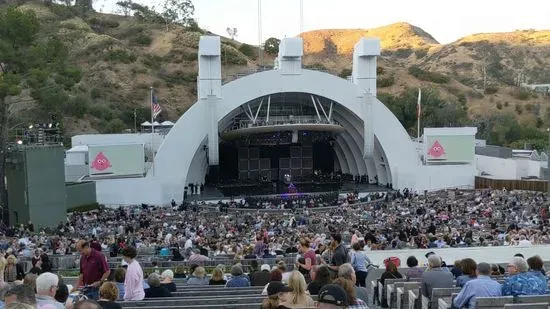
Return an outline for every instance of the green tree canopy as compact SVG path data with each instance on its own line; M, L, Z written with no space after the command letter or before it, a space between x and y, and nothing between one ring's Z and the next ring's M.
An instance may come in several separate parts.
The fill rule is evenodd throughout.
M421 127L439 127L460 126L468 123L467 112L464 106L452 102L448 102L442 99L437 89L433 88L422 88L421 113ZM408 88L399 95L379 94L378 97L394 114L409 133L410 134L417 134L417 103L418 89Z
M264 48L265 52L271 55L275 55L278 54L279 50L279 46L281 41L279 39L272 37L266 40L264 44Z
M40 33L40 22L33 11L21 11L14 7L10 7L0 11L0 189L0 196L3 204L7 205L4 182L5 157L10 119L9 106L21 102L20 94L26 89L36 103L36 112L32 114L33 120L46 121L57 117L68 98L67 90L71 89L81 78L81 71L68 63L68 50L61 40L50 33ZM44 119L45 115L50 118Z

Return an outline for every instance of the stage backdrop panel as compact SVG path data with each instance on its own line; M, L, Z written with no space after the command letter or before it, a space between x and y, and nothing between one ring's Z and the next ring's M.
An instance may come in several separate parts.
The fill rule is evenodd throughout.
M473 162L475 155L475 137L471 135L430 135L425 137L426 144L425 145L425 157L427 162L435 163L439 162L444 163L468 163Z
M141 175L145 173L145 161L144 144L128 144L126 145L89 145L88 154L89 161L88 163L90 176L116 176Z

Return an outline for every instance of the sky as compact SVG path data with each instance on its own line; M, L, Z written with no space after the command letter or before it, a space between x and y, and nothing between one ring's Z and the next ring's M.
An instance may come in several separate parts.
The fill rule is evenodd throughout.
M305 31L323 29L372 28L398 22L408 22L425 30L441 43L449 43L467 35L484 32L505 32L524 29L550 30L550 0L524 0L520 1L502 0L462 0L458 1L440 0L377 0L303 0L304 12L303 26ZM236 40L256 45L259 41L258 20L258 1L261 1L262 11L262 26L261 37L263 42L270 37L284 38L296 36L300 31L300 0L193 0L195 7L195 17L200 27L217 34L228 36L226 31L227 27L237 28L238 32ZM96 0L96 10L111 12L116 10L116 0ZM164 0L133 0L138 3L160 7Z

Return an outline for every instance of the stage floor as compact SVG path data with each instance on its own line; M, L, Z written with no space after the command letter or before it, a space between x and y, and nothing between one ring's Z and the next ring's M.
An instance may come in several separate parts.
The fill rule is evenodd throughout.
M205 186L204 191L199 194L192 195L188 195L186 201L204 201L219 200L233 198L237 199L244 196L225 196L222 191L215 187L211 186ZM391 190L383 186L379 186L372 184L357 184L353 182L344 182L338 193L350 193L356 191L360 193L377 192L382 191L386 191ZM324 192L310 192L313 194L319 194ZM266 192L264 195L269 195L274 194ZM298 192L303 193L310 193L308 192L300 192L298 189ZM263 194L260 193L256 195L262 195Z

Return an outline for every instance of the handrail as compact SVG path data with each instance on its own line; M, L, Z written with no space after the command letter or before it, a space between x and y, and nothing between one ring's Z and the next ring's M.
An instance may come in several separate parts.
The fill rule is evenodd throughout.
M287 116L271 116L267 122L267 117L258 118L255 122L252 120L235 120L233 124L226 131L230 131L249 128L256 127L261 127L281 125L305 124L312 125L320 124L327 125L340 125L337 121L324 119L319 119L313 116L294 116L291 118Z

